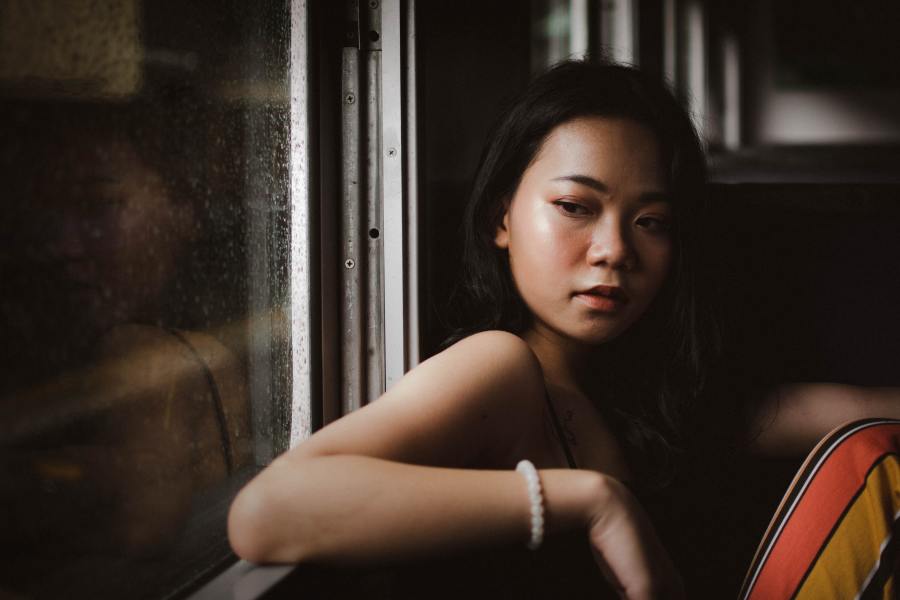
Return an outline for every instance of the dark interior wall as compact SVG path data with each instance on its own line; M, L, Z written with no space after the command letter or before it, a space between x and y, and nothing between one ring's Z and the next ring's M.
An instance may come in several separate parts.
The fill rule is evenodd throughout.
M461 249L461 218L484 141L492 124L506 102L526 85L529 78L529 3L516 0L473 1L462 0L454 2L417 2L418 67L420 90L420 152L422 219L421 227L423 267L422 276L422 356L430 356L449 332L445 321L447 300L454 282L458 280Z
M715 249L715 286L721 290L720 304L725 318L727 350L743 380L759 386L784 381L831 381L864 385L900 385L900 371L896 358L900 353L900 324L895 308L900 302L900 207L900 186L893 184L755 184L710 186L714 205L711 216L711 235Z

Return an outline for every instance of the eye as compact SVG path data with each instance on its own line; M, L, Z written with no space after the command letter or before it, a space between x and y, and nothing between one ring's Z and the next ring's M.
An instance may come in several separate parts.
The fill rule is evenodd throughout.
M585 207L577 203L564 200L556 200L552 203L559 208L557 209L567 217L576 217L590 214L590 211Z
M671 223L668 217L654 216L647 215L639 218L636 223L640 228L653 233L668 233L671 229Z

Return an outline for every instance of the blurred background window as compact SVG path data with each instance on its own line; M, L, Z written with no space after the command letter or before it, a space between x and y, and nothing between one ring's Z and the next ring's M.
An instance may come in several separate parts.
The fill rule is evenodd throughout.
M31 598L154 598L172 595L232 558L225 535L225 513L236 488L287 445L290 378L289 345L282 332L288 291L288 89L289 11L285 3L201 2L122 0L6 0L0 8L0 168L4 182L0 210L0 476L2 550L0 596Z

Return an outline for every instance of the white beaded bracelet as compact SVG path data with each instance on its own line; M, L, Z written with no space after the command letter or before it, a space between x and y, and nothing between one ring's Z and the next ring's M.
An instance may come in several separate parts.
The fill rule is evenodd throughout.
M522 460L517 464L516 471L522 474L525 479L527 485L529 498L531 522L530 539L526 546L531 550L537 550L540 546L542 542L544 533L544 515L543 500L540 480L536 469L532 462L528 460Z

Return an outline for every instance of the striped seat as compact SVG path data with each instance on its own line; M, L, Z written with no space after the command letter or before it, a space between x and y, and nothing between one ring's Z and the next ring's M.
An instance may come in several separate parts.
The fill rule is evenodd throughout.
M847 424L833 431L820 442L806 460L785 495L757 551L740 593L740 599L751 600L894 598L896 586L895 575L898 557L896 535L900 511L900 420L870 419Z

